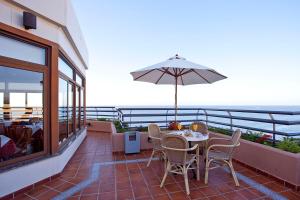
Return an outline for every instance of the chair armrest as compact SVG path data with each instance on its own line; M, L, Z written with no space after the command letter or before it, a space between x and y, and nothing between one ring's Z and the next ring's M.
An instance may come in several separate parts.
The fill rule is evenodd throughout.
M161 140L161 138L152 136L147 136L151 139L156 140Z
M211 139L210 137L208 141L216 140L220 140L231 141L231 139L226 138L222 138L212 137Z
M187 149L179 149L163 146L162 145L163 148L169 150L180 151L185 152L192 151L198 148L198 144L196 144L192 147Z
M227 148L231 148L236 147L240 145L240 143L236 144L238 145L230 144L231 145L222 144L216 144L210 145L207 149L207 153L213 148L218 147Z

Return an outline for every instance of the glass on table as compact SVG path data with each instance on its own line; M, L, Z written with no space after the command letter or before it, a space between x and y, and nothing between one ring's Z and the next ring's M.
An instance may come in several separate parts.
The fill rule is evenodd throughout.
M195 131L197 130L198 126L197 124L192 124L192 130Z

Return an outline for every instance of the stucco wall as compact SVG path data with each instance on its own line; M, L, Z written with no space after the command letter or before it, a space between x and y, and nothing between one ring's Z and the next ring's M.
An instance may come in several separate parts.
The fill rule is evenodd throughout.
M46 0L40 1L24 0L20 0L8 1L0 0L0 22L4 23L11 26L31 33L38 36L59 44L81 71L84 75L86 69L88 65L88 53L87 48L85 43L75 14L71 4L70 0ZM23 10L34 12L37 16L37 30L25 30L22 24L23 16Z

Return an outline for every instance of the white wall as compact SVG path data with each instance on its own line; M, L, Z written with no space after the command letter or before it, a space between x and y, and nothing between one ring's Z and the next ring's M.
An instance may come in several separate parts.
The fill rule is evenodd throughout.
M31 33L38 36L59 44L72 60L80 69L84 75L87 68L88 64L88 51L75 14L70 0L41 0L43 1L35 0L14 0L10 1L0 0L0 22ZM24 10L32 12L37 15L37 30L25 30L22 24Z
M26 165L22 167L17 168L1 173L0 174L0 198L7 195L40 181L57 174L61 172L70 159L82 142L86 136L86 130L80 134L76 139L62 154Z

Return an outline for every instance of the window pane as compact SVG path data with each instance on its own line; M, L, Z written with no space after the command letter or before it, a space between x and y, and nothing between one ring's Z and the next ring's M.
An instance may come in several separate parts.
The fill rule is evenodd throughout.
M81 92L81 98L80 96L81 100L80 102L81 106L80 104L81 108L81 116L80 123L82 128L84 125L84 115L85 111L84 102L84 90L82 87Z
M82 85L82 79L77 73L76 76L76 83L80 85L81 87Z
M23 107L25 108L26 99L25 97L25 93L12 93L8 94L10 95L10 107Z
M73 125L73 104L74 106L73 99L73 84L69 83L68 86L68 123L69 130L68 132L70 137L74 132Z
M77 88L76 91L76 130L79 130L80 128L80 112L79 114L80 108L80 104L79 106L80 100L80 91L81 91L79 87L75 87Z
M3 107L4 99L4 93L2 92L0 92L0 107ZM0 112L0 114L1 114L1 113Z
M27 106L32 107L42 107L43 99L43 95L40 93L27 93Z
M68 82L60 78L59 81L59 143L63 142L68 136L68 96Z
M59 67L59 71L66 75L67 76L71 79L73 79L73 70L63 59L59 58L59 64L58 62Z
M46 49L24 42L10 38L0 34L0 55L3 56L34 63L44 65L46 65Z
M11 68L0 66L0 83L4 83L5 90L0 93L0 102L1 100L0 109L0 127L1 147L0 162L15 158L20 157L38 152L43 151L44 147L43 114L43 73L35 72L24 70ZM36 93L35 94L40 97L33 101L28 96L33 89ZM20 85L26 85L26 87L20 87ZM30 101L30 108L28 105Z

